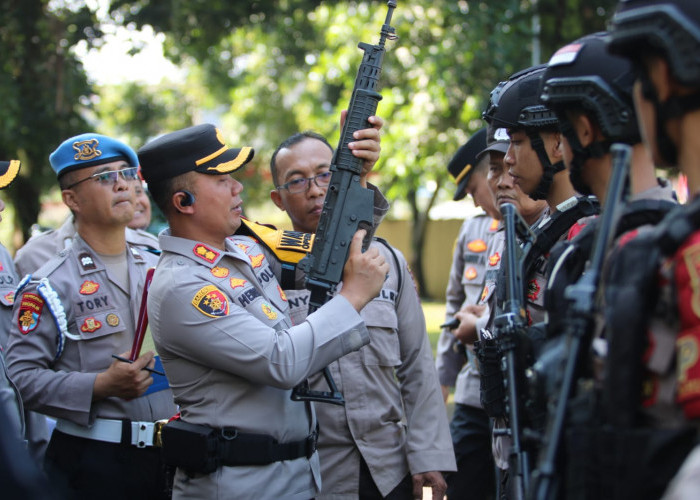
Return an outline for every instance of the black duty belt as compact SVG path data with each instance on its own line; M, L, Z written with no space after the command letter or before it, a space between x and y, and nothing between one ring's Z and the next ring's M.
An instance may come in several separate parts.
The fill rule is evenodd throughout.
M162 430L162 443L164 460L167 464L179 467L189 473L209 473L221 466L242 466L265 465L280 461L298 459L303 457L310 458L316 450L318 433L317 429L304 439L297 441L281 443L271 436L262 434L241 433L236 429L231 428L217 429L176 420L167 424Z

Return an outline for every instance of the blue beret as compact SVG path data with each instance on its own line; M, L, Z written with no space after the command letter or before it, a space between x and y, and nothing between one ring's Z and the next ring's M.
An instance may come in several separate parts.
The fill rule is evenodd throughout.
M0 189L3 189L9 186L16 177L20 169L20 160L11 160L9 161L0 161Z
M49 157L51 165L58 177L68 172L84 168L122 160L126 161L131 167L139 167L138 156L129 146L118 140L102 135L94 133L86 133L66 139Z

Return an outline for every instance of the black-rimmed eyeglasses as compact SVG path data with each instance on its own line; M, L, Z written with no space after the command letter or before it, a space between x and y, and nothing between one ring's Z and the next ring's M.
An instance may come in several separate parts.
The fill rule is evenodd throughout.
M304 192L308 190L312 181L320 188L325 188L330 184L331 172L328 171L320 173L312 177L295 179L281 185L277 188L278 190L287 189L291 194L296 194Z
M114 185L117 181L120 175L125 180L129 181L138 179L138 167L130 167L112 171L106 171L93 174L66 187L65 189L70 189L79 184L90 179L94 179L103 185Z

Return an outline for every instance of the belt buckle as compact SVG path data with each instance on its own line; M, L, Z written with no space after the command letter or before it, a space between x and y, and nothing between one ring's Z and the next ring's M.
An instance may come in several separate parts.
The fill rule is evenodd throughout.
M168 419L157 420L154 424L153 445L155 447L162 447L162 430L164 426L168 423Z

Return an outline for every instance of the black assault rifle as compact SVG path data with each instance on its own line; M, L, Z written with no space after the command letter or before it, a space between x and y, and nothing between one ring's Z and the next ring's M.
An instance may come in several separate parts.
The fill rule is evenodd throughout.
M369 127L368 118L374 115L382 96L376 91L381 73L386 40L396 40L395 30L390 24L393 11L396 6L396 1L387 1L388 12L381 30L379 43L375 45L360 42L357 46L365 52L355 82L345 122L341 132L339 144L330 165L331 177L317 229L314 243L311 253L299 262L298 267L306 272L306 286L311 292L308 313L311 314L330 299L342 277L343 269L349 253L350 242L358 229L367 229L367 235L363 242L363 251L368 247L373 231L373 211L374 201L373 192L360 185L363 160L354 156L348 146L355 132ZM308 400L344 405L344 400L326 367L323 372L331 392L309 390L308 381L296 386L292 392L292 399L297 401Z
M523 266L524 257L535 242L536 236L517 211L513 204L507 203L500 206L505 226L505 247L504 254L506 299L501 310L494 319L495 336L502 356L502 368L505 372L506 396L508 416L508 424L506 429L494 429L494 435L507 435L511 437L510 464L511 477L514 482L516 498L523 498L528 488L529 472L529 456L523 445L522 408L522 396L525 365L519 353L527 333L527 322L524 301Z
M617 143L611 146L613 172L606 194L604 210L599 220L592 253L584 273L577 282L567 287L564 293L569 305L566 316L569 320L564 335L565 348L561 350L554 362L559 363L550 370L542 371L545 376L552 374L555 380L546 382L547 387L553 387L558 392L549 397L547 403L547 427L537 467L533 474L534 485L528 497L534 500L553 500L559 497L557 462L560 455L568 404L574 392L574 386L585 355L587 354L591 343L597 292L607 252L615 231L623 203L623 195L628 175L631 152L631 147Z

